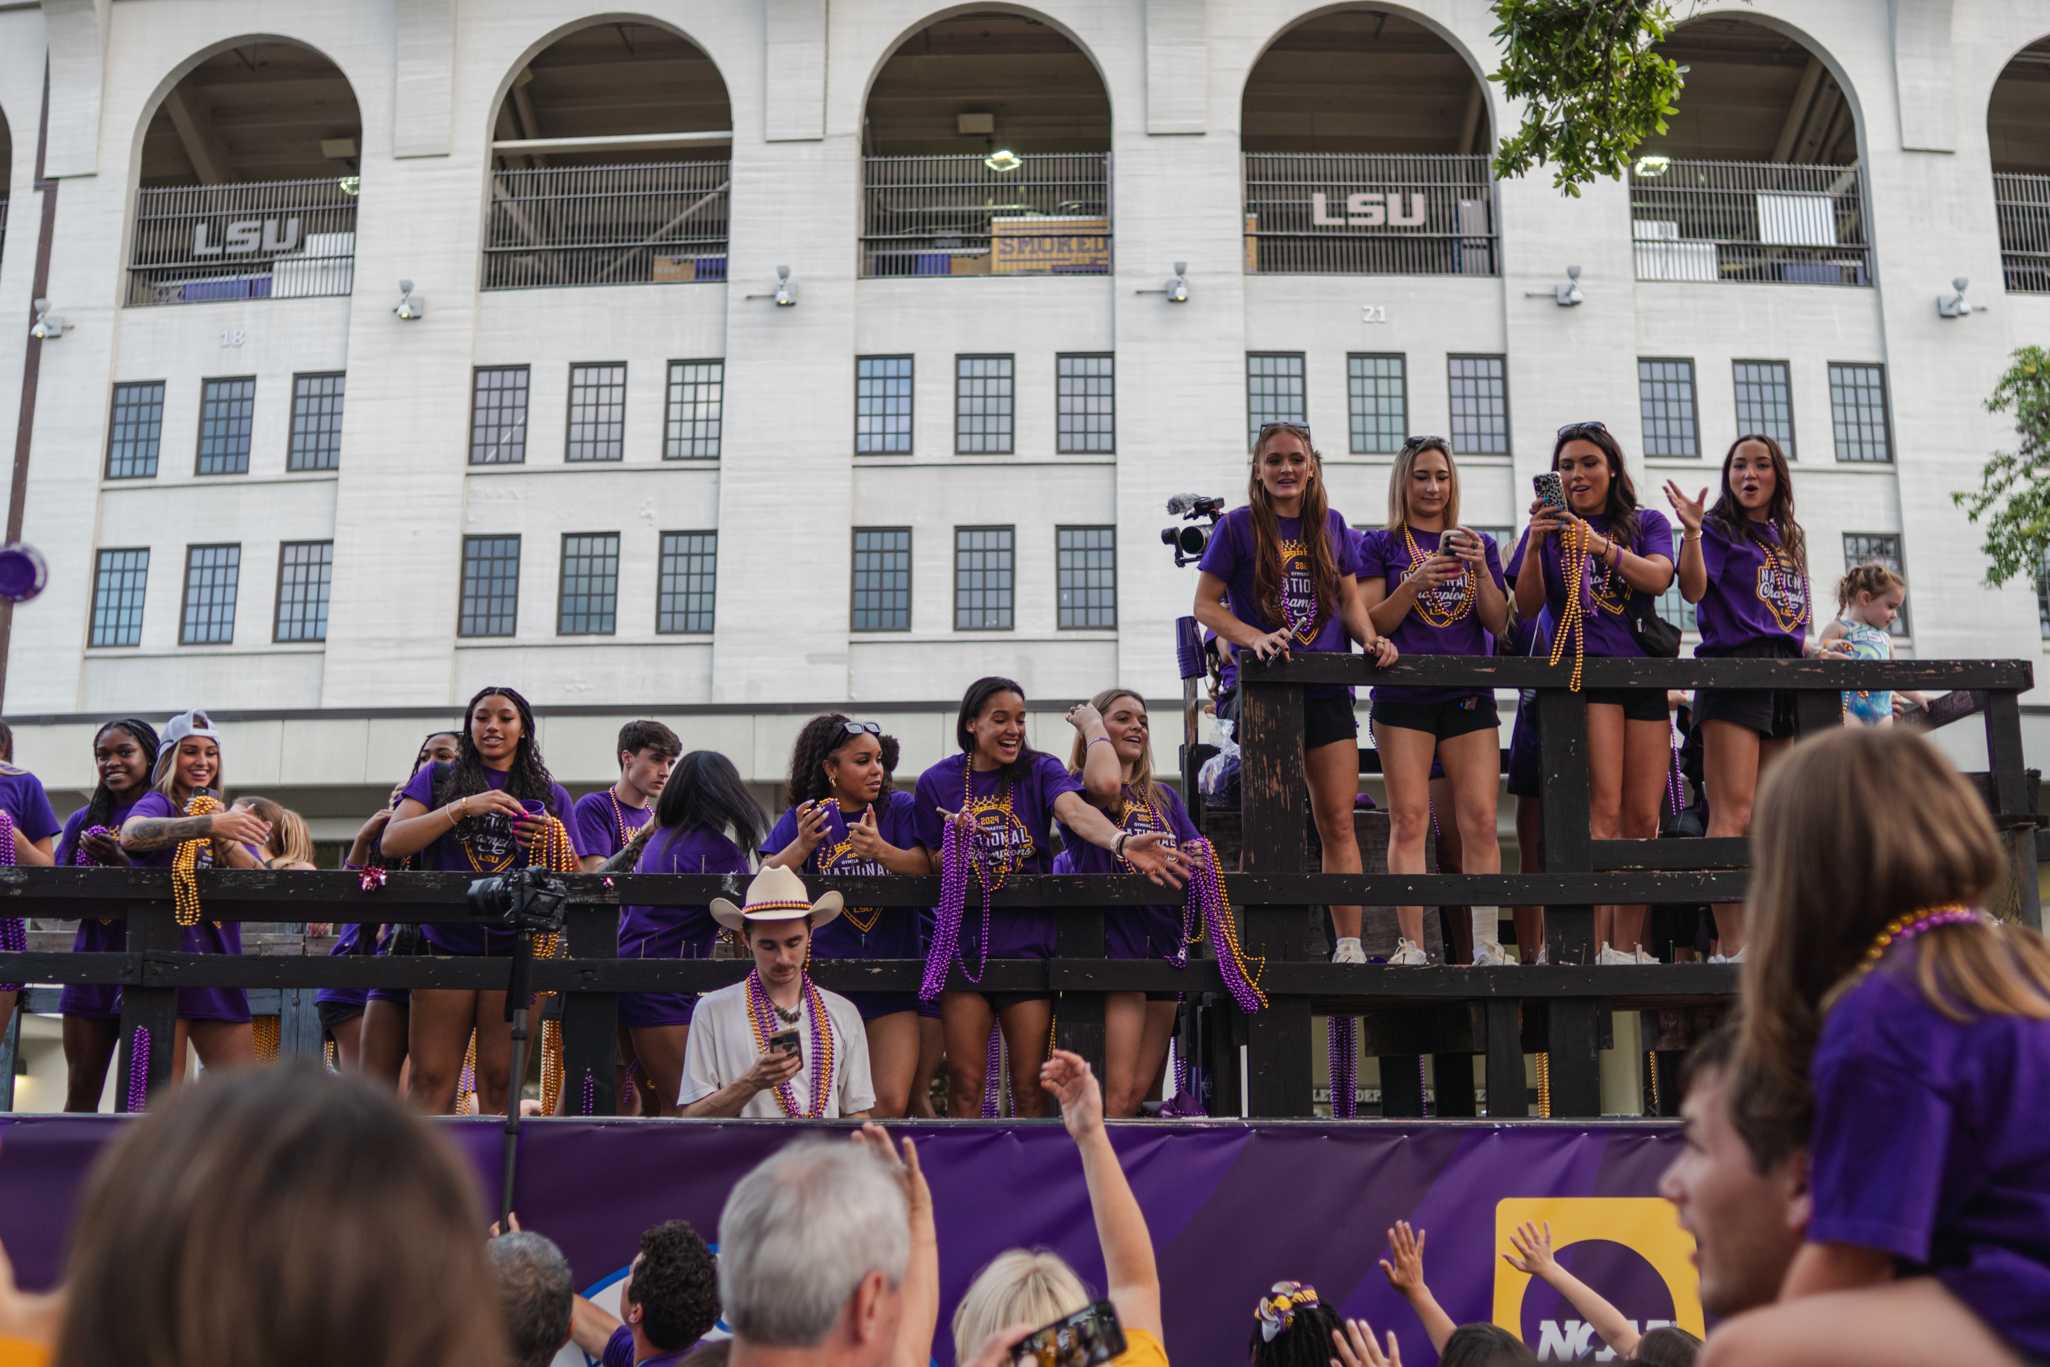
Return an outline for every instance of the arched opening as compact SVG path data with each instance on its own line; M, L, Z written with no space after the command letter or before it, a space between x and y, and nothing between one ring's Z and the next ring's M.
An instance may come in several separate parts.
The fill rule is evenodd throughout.
M1693 21L1677 28L1661 51L1687 69L1684 89L1667 131L1641 144L1630 178L1637 278L1644 280L1718 281L1846 285L1871 284L1870 236L1860 171L1858 115L1853 100L1823 59L1801 39L1779 28L1742 18L1715 17Z
M721 281L726 278L732 115L724 79L707 53L684 35L654 21L624 19L585 24L544 43L515 73L494 112L490 195L482 275L484 289Z
M345 294L352 288L361 122L357 101L345 76L328 57L301 43L269 37L236 40L192 64L154 106L138 150L138 189L127 302L133 306Z
M2050 292L2050 35L2016 53L1994 85L1988 108L1988 141L1993 173L2005 289L2016 292Z
M1469 60L1434 28L1396 11L1363 7L1333 10L1301 21L1280 34L1255 63L1243 91L1240 123L1245 205L1245 268L1249 273L1496 274L1490 113L1483 83Z
M941 18L914 31L897 46L872 80L863 115L864 180L861 273L864 277L1101 274L1110 271L1111 233L1109 178L1111 107L1095 63L1071 38L1042 19L1013 12L978 11Z

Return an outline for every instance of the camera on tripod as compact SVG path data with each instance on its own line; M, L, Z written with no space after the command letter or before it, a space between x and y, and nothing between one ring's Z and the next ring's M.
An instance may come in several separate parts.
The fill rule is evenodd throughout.
M1193 494L1176 494L1167 500L1167 513L1182 517L1185 524L1163 528L1160 535L1163 544L1173 548L1176 567L1183 567L1200 559L1225 510L1225 499ZM1207 525L1197 521L1208 518Z
M474 880L467 889L467 902L473 912L497 921L508 929L538 933L560 932L564 928L569 895L566 885L559 879L536 867L529 867Z

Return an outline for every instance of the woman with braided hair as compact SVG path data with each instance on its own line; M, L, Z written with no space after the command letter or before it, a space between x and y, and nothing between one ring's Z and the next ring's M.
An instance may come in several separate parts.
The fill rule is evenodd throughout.
M577 870L577 852L568 825L573 810L567 791L553 779L539 750L532 707L514 688L494 685L479 690L466 707L457 760L420 769L411 777L379 841L383 858L394 861L417 854L424 868L488 876L531 862L569 873ZM409 1092L423 1110L451 1114L470 1031L477 1034L476 1076L480 1114L504 1109L512 1042L503 991L424 989L412 992L408 1044L412 1071ZM424 940L438 953L457 956L510 955L514 932L467 924L424 925Z

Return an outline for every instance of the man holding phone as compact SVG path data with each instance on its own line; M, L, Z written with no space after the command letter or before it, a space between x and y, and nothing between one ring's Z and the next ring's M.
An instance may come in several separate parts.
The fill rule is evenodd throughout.
M840 915L843 898L835 891L809 902L801 877L785 867L768 867L750 883L744 908L716 898L709 907L718 924L742 934L755 965L745 980L699 998L692 1016L676 1113L692 1118L865 1118L875 1103L865 1031L858 1009L844 997L817 987L805 970L813 931Z

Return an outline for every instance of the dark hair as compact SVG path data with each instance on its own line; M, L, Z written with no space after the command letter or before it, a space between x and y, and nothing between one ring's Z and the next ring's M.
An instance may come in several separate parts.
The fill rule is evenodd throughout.
M1643 1334L1631 1360L1657 1367L1693 1367L1702 1346L1702 1340L1687 1331L1674 1326L1662 1326Z
M854 739L845 729L848 717L836 712L816 715L802 728L793 745L790 768L785 790L787 805L793 807L828 795L829 787L822 767L828 757Z
M887 781L893 778L901 757L901 745L897 738L891 735L885 734L879 738L881 749L879 758Z
M473 695L463 712L463 724L458 734L459 758L452 764L437 766L433 788L433 806L440 807L455 799L487 791L486 767L473 738L471 717L479 703L490 696L502 696L513 704L521 720L522 730L507 777L506 791L516 798L546 801L553 795L554 781L541 755L535 733L534 713L528 701L512 687L486 686Z
M730 759L718 751L698 750L681 756L657 804L656 816L660 827L684 830L702 828L730 837L746 852L759 848L767 830L767 820Z
M451 1142L389 1092L355 1075L330 1076L317 1063L284 1063L224 1072L170 1092L114 1137L95 1164L73 1222L55 1367L263 1367L288 1362L297 1367L425 1367L506 1360L507 1347L486 1262L476 1173Z
M14 755L14 736L11 726L0 720L0 762L12 764Z
M570 1336L574 1292L571 1270L558 1245L543 1235L527 1231L514 1231L488 1241L485 1252L496 1284L515 1367L548 1367Z
M1560 455L1567 444L1576 440L1589 442L1602 451L1608 466L1610 481L1606 505L1603 511L1608 520L1607 537L1626 550L1634 546L1639 526L1639 502L1633 481L1627 470L1619 443L1605 426L1587 422L1562 428L1557 435L1549 469L1556 471Z
M1805 535L1796 518L1790 464L1780 444L1770 434L1755 433L1738 436L1726 452L1722 465L1717 497L1706 513L1703 521L1714 525L1726 540L1748 539L1762 547L1772 544L1731 495L1729 474L1737 451L1745 443L1757 442L1767 449L1774 474L1774 490L1767 507L1767 521L1776 528L1780 544L1805 574L1807 567Z
M1439 1367L1525 1367L1538 1361L1530 1350L1514 1333L1490 1323L1475 1322L1461 1325L1450 1335L1439 1358Z
M969 725L998 693L1015 692L1023 702L1026 696L1022 686L1012 679L999 676L985 676L972 683L963 697L957 720L956 739L961 752L972 757L974 744ZM1003 770L1004 777L1015 780L1022 778L1040 755L1028 743L1021 745L1017 759Z
M454 738L460 748L468 726L461 730L433 730L424 737L418 749L409 774L416 774L418 770L430 761L428 748L435 739L444 735Z
M1724 1103L1733 1128L1746 1150L1754 1171L1763 1176L1807 1146L1811 1116L1804 1096L1769 1096L1733 1072L1738 1052L1738 1023L1734 1014L1695 1044L1685 1059L1683 1088L1690 1091L1713 1074L1731 1078L1732 1085L1726 1089Z
M616 754L637 754L644 749L653 749L663 756L673 758L681 753L681 743L674 731L664 724L653 720L635 720L625 724L618 734Z
M93 744L95 753L102 737L112 730L125 730L136 742L147 760L142 788L148 788L160 748L160 741L157 733L149 723L139 718L129 717L105 722L94 735ZM115 799L102 778L97 784L90 799L80 829L81 835L95 826L106 825L112 816Z
M1296 1307L1290 1326L1271 1341L1263 1339L1262 1327L1257 1318L1250 1336L1249 1349L1252 1367L1326 1367L1332 1360L1333 1343L1332 1334L1342 1328L1339 1317L1322 1303Z
M623 1292L623 1303L639 1304L645 1312L641 1328L652 1345L672 1353L696 1343L718 1320L720 1309L715 1261L710 1249L689 1223L674 1219L644 1231L639 1244L640 1261Z

